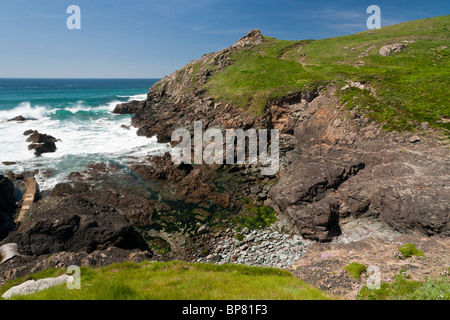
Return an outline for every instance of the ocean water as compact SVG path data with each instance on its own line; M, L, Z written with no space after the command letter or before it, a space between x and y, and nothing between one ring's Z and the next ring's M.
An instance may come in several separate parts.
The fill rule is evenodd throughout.
M135 128L125 129L123 125L129 126L132 115L116 115L111 112L117 104L134 100L144 100L149 89L158 79L0 79L0 173L11 171L18 173L39 169L41 173L36 176L41 190L49 189L66 178L69 173L82 170L90 164L97 162L113 163L123 165L133 159L144 157L151 154L161 154L170 149L167 144L158 144L154 138L137 137ZM54 136L62 141L56 143L57 149L55 153L45 153L40 157L36 157L33 151L28 150L27 137L22 134L30 129ZM19 115L37 120L23 122L7 121ZM2 162L16 162L16 164L7 166ZM52 175L48 177L42 173L52 171Z

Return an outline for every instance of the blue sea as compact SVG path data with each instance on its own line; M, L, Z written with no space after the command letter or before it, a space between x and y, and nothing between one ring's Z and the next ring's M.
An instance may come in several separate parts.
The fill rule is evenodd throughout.
M11 171L18 173L39 169L41 173L36 176L42 190L49 189L66 178L69 173L82 170L91 163L102 162L124 164L131 159L138 159L151 154L161 154L168 150L168 145L156 143L156 138L137 137L135 128L125 129L123 125L130 126L132 115L116 115L111 112L117 104L134 100L145 100L149 88L159 79L0 79L0 173ZM53 136L61 141L56 143L57 149L55 153L46 153L37 158L28 148L27 137L22 134L30 129ZM19 115L36 120L21 122L10 122L9 120ZM6 165L2 162L17 162L13 165ZM50 177L42 173L52 171Z

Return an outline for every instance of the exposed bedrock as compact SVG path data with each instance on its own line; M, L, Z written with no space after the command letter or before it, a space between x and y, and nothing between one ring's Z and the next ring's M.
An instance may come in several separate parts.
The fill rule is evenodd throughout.
M14 220L13 220L16 208L16 201L14 195L14 185L12 181L8 178L0 174L0 241L7 235L10 230L14 229L15 225Z
M134 103L119 107L124 110L135 110L132 125L138 128L138 134L149 137L157 136L159 142L170 142L172 132L179 127L192 130L194 121L202 120L203 128L236 129L263 128L280 130L280 169L277 176L278 182L271 187L266 201L289 221L290 227L306 238L322 241L329 241L339 234L341 225L349 220L363 217L382 221L386 227L405 233L418 233L428 235L449 236L450 192L450 179L448 171L450 160L447 147L439 142L433 135L417 137L411 133L390 133L360 114L357 110L347 110L341 107L332 86L290 93L283 98L268 102L263 115L254 116L251 112L217 100L207 94L203 86L212 75L233 63L229 56L237 46L203 56L196 64L205 67L195 68L194 61L155 84L150 90L146 102ZM244 46L256 45L251 41L262 41L257 32L239 41ZM231 199L241 197L241 194L230 194ZM182 185L186 176L177 184ZM174 173L164 172L166 176Z
M22 221L17 231L11 232L2 243L17 243L20 253L27 255L38 255L54 253L63 251L74 252L92 252L96 250L104 250L110 247L116 247L124 249L139 249L146 250L147 246L140 234L135 230L126 217L118 213L115 208L109 206L96 204L78 195L71 195L63 197L49 197L34 204Z

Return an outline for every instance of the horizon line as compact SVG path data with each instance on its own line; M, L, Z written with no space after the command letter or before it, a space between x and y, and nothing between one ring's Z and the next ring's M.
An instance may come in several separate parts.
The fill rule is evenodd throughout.
M26 79L47 80L73 80L77 79L82 80L131 80L158 80L163 78L161 77L148 77L150 78L138 77L135 78L131 77L126 77L122 78L118 77L76 77L72 78L62 77L0 77L0 80L21 79Z

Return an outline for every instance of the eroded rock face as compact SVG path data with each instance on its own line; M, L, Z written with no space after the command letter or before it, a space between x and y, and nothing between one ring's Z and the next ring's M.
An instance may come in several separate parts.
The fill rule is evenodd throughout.
M263 187L256 182L248 192L228 195L231 202L239 197L254 196L266 200L266 204L275 207L280 216L285 216L294 230L308 239L329 241L339 234L341 224L347 219L369 217L383 222L385 226L403 232L417 232L423 234L449 236L449 201L450 197L448 172L449 162L448 151L431 138L420 137L420 143L411 143L402 135L383 132L382 127L366 119L356 110L351 110L348 114L341 109L333 87L291 93L287 96L276 101L269 101L263 116L257 116L208 96L203 87L210 77L233 63L230 58L230 53L250 47L265 40L259 32L253 31L241 39L233 46L224 50L206 55L163 79L151 87L146 102L120 107L125 109L136 110L131 124L138 128L138 134L149 137L157 136L159 142L170 142L172 132L179 127L193 131L193 121L202 121L204 130L211 128L228 129L271 128L280 129L280 169L276 178L278 182L270 187L270 192L258 193ZM208 201L207 194L214 194L206 168L173 168L163 159L153 159L154 166L147 164L133 166L136 173L147 178L165 181L180 195L195 202ZM388 54L405 49L405 44L393 44L380 51ZM368 83L351 82L343 90L352 87L371 89ZM259 177L249 176L247 180L257 181Z
M63 251L76 252L92 252L96 250L103 250L112 246L125 249L147 249L147 245L139 233L133 228L128 220L111 207L96 204L78 195L72 195L64 197L53 197L40 201L33 206L22 221L17 231L10 233L4 242L17 243L20 253L27 255L38 255L54 253Z
M204 204L207 202L211 202L218 206L229 207L230 198L229 194L216 192L215 188L212 182L216 174L210 169L205 166L194 167L188 164L174 165L170 153L161 156L149 156L147 163L136 164L132 165L133 170L138 174L148 179L160 182L158 189L159 192L163 192L165 196L172 200L180 200L200 204Z
M238 48L248 46L252 46L260 44L264 41L263 35L261 34L260 30L256 29L251 31L247 34L247 35L243 37L234 44L233 47Z
M122 104L118 104L113 111L113 113L118 114L132 114L136 113L136 111L144 107L145 105L145 101L134 101L136 100L126 103Z
M311 103L303 105L300 112L295 111L298 107L294 105L283 107L294 111L289 114L294 117L294 133L298 144L296 149L287 153L288 162L280 180L271 190L269 194L271 204L287 216L293 228L306 238L321 241L330 241L339 234L340 224L348 219L371 218L381 221L389 228L405 233L414 232L430 236L434 235L449 236L450 193L448 174L444 173L450 162L448 153L431 138L426 145L410 144L407 138L402 139L382 131L358 116L353 119L340 119L338 110L332 106L338 103L332 100L327 101L321 96Z
M132 125L138 129L137 134L141 136L151 137L156 136L160 143L170 143L173 131L178 128L193 129L193 121L202 120L205 130L212 127L224 129L231 128L240 128L245 129L257 126L256 122L266 121L260 117L256 118L249 112L235 108L225 103L215 103L213 97L207 95L203 87L211 76L218 73L233 62L229 55L243 46L259 44L264 39L259 31L252 31L233 46L220 51L207 54L197 61L190 62L183 68L157 82L150 90L146 101L140 102L131 102L118 105L115 112L120 113L133 113Z
M114 208L117 212L126 217L133 226L142 226L151 225L156 213L162 211L170 209L167 205L155 200L148 199L143 196L133 192L128 192L117 187L111 187L100 189L90 188L90 185L83 182L59 183L52 191L52 196L62 197L71 195L73 196L77 195L89 200L98 205Z
M356 174L365 167L365 163L356 159L349 159L348 163L342 163L338 161L318 161L304 158L291 164L289 169L277 185L271 189L270 195L280 210L286 213L298 230L305 238L322 241L329 241L332 237L340 235L339 218L339 210L340 206L336 192L342 184Z

